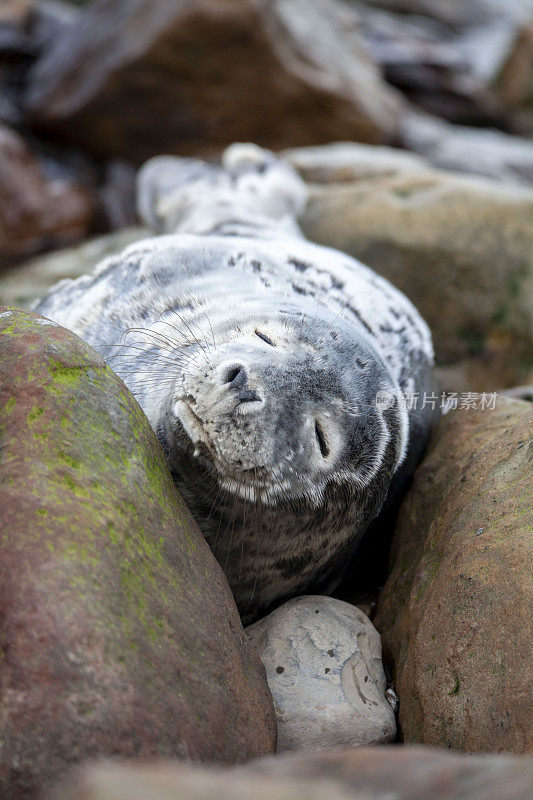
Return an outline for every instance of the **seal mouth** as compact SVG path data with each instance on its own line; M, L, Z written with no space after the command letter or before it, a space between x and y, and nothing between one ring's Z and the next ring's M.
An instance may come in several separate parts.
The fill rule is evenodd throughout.
M217 456L214 448L199 416L195 413L186 397L182 397L175 400L174 410L186 433L195 449L195 455L200 455L199 444L203 445L213 457ZM195 400L191 397L190 399Z
M226 477L220 480L220 484L221 488L238 497L250 502L259 502L265 505L272 506L284 499L288 494L290 486L288 481L263 481L251 480L248 482L242 481L240 475L238 479L231 477Z
M260 502L267 505L272 505L282 499L289 490L289 483L280 476L272 476L270 472L266 467L258 466L247 468L241 466L242 462L231 463L222 458L211 441L200 418L191 407L190 401L195 399L190 396L182 396L175 401L174 410L192 445L193 451L193 457L207 461L216 472L219 484L222 489L233 495L250 502Z

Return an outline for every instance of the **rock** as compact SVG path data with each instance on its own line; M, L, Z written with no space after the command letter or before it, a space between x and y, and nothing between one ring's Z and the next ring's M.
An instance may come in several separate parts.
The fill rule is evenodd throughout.
M401 509L393 541L391 574L381 596L375 623L382 636L384 650L394 663L395 685L400 698L399 719L405 742L434 745L471 752L510 751L521 754L533 746L531 726L531 579L533 514L532 455L533 407L528 403L502 397L494 410L457 410L441 419Z
M453 29L460 29L489 22L493 17L495 3L507 2L511 6L515 3L519 3L523 0L470 0L466 2L462 0L424 0L363 0L367 6L397 13L404 16L427 17Z
M287 145L312 144L343 138L379 143L391 139L395 134L401 102L399 95L385 85L360 40L355 16L350 8L333 0L277 0L268 3L255 0L181 0L172 4L163 0L98 0L90 4L75 25L37 63L30 76L26 106L36 127L69 137L99 157L118 157L137 162L161 153L211 153L236 140L251 141L277 149Z
M359 14L363 36L373 58L382 69L387 81L404 92L417 107L456 123L482 125L491 124L518 132L531 133L531 43L528 32L533 21L533 2L529 0L489 0L443 3L438 1L353 0L352 4ZM506 84L516 101L508 103L500 81L502 70L507 72Z
M23 26L26 22L31 9L35 6L36 0L4 0L0 8L0 24L10 24L14 26Z
M479 391L527 382L533 334L533 251L531 247L531 221L533 217L533 191L478 178L464 177L431 170L412 172L347 183L312 184L310 199L300 222L307 237L319 243L337 248L359 258L388 279L409 297L430 325L439 365L447 365L469 357L493 368L480 374ZM500 377L499 366L504 365L505 371Z
M10 305L25 309L29 309L33 302L43 297L53 285L63 279L74 278L87 274L104 258L122 251L127 245L152 235L148 229L137 226L94 238L72 247L36 257L0 275L0 305Z
M499 71L494 78L493 85L502 106L512 118L514 128L525 134L533 134L533 15L531 20L523 23L517 30Z
M79 19L80 11L73 3L62 0L40 0L35 6L29 19L28 32L34 44L36 50L39 54L46 49L52 46L55 40L65 35L67 31Z
M0 6L0 54L3 54L11 50L15 49L17 43L22 41L27 24L28 25L31 13L33 13L37 4L37 0L4 0Z
M495 130L485 130L450 124L426 115L416 114L405 114L402 120L400 134L400 141L403 146L423 156L435 166L444 169L481 175L507 183L529 185L533 184L533 142Z
M524 350L518 353L513 352L509 338L503 337L499 340L492 337L487 348L477 355L473 354L448 365L443 365L435 367L435 375L437 384L444 392L461 394L471 391L479 393L495 391L507 391L501 387L513 388L519 378L527 382L533 381L533 365Z
M0 268L15 260L32 254L49 247L57 247L76 240L86 235L91 222L93 211L93 198L90 191L79 185L60 179L48 180L41 167L32 156L22 140L15 132L0 126Z
M492 8L492 16L487 25L463 31L455 43L469 61L472 74L484 87L488 97L492 100L500 115L502 125L505 129L520 133L531 134L533 130L531 126L531 73L533 57L531 35L533 20L533 0L486 0ZM529 102L529 115L527 106Z
M302 177L308 183L341 183L407 174L426 169L429 165L424 159L414 154L389 147L383 147L347 142L337 142L315 147L304 147L285 150L281 155Z
M27 33L28 23L36 4L36 0L4 0L0 5L0 121L9 125L17 125L21 120L21 116L18 106L18 99L29 64L36 54Z
M455 35L444 22L423 16L389 12L364 1L353 3L360 17L362 34L372 56L381 69L387 81L404 93L415 106L450 120L480 124L498 121L498 109L494 99L488 94L485 82L473 74L468 58L457 44Z
M519 386L508 389L503 392L504 395L515 399L520 399L529 402L533 402L533 385L525 385L523 386Z
M24 117L21 108L21 97L25 88L28 70L33 62L54 39L64 34L66 26L71 23L79 12L74 5L58 0L1 0L0 5L0 120L6 124L17 127L23 125Z
M176 490L159 444L136 402L99 355L68 331L40 317L16 310L0 310L0 484L2 488L0 553L1 683L0 797L31 797L71 766L90 757L176 757L232 763L273 751L275 740L275 719L262 665L244 633L227 582Z
M298 597L287 602L264 618L246 628L246 633L256 646L266 669L268 683L274 700L278 729L278 752L320 747L360 745L392 741L396 733L395 714L385 695L386 682L381 659L381 645L379 636L368 618L356 607L337 599L318 595Z
M294 800L299 797L313 800L438 800L529 800L533 771L533 759L508 755L468 756L418 747L376 746L307 754L288 755L265 759L243 767L228 769L210 769L174 763L150 763L138 766L115 763L102 763L85 767L67 779L47 800L166 800L248 800L252 797L258 800Z

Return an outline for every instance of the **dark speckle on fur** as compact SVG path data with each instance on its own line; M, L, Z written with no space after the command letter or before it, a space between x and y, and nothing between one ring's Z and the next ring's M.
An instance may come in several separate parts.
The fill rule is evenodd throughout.
M299 259L295 257L289 257L287 261L291 265L295 267L299 272L304 272L312 266L312 264L306 262Z

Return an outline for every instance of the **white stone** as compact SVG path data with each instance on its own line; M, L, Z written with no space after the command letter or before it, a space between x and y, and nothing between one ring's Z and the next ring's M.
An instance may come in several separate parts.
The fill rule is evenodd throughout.
M278 752L337 746L341 747L388 742L394 739L396 731L394 711L385 695L386 683L382 662L380 637L370 621L358 608L345 602L325 596L302 596L287 602L267 616L247 628L247 634L258 649L266 670L268 683L274 700L278 726Z

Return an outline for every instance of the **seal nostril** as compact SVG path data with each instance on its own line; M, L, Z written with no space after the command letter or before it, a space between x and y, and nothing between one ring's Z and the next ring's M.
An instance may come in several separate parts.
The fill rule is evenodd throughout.
M229 368L223 378L223 383L228 384L232 384L240 377L240 382L243 384L246 378L246 373L244 369L241 365L236 365Z
M319 422L315 419L315 434L319 447L322 456L325 458L328 456L330 451L322 428Z

